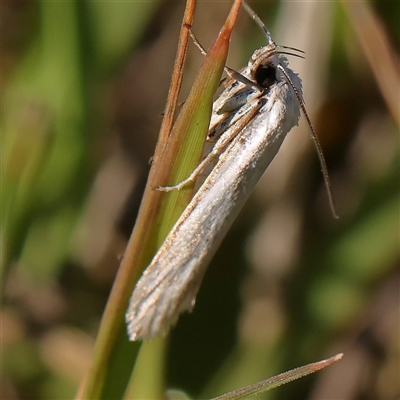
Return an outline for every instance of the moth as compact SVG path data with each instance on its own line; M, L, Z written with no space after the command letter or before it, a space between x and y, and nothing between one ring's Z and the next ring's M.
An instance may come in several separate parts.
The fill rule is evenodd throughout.
M194 180L213 159L217 162L180 217L134 288L126 315L127 330L131 341L149 339L161 333L166 333L176 322L181 312L192 309L206 269L224 237L257 183L277 153L287 133L299 123L301 109L307 120L317 149L328 190L331 194L329 178L321 148L304 105L301 81L298 75L289 68L286 55L296 55L296 49L278 45L273 41L267 28L247 4L243 3L246 10L265 33L269 44L254 51L246 67L239 72L226 68L230 78L225 89L215 101L207 140L215 142L210 153L193 172L189 178L174 187L159 188L163 190L176 190ZM329 196L334 213L333 197Z

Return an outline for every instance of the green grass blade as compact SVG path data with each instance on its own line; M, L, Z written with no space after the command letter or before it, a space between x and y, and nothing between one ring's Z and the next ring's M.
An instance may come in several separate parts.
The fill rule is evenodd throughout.
M153 166L151 170L134 231L129 242L103 316L95 349L94 359L82 397L91 399L122 398L140 347L140 343L129 343L124 320L124 316L132 289L141 272L148 263L191 198L193 187L166 194L153 190L154 186L162 186L182 180L188 176L200 160L211 114L213 96L218 86L228 52L230 36L242 1L236 0L227 21L203 62L190 94L167 140L164 132L156 148ZM187 26L192 23L184 18L183 31L187 33Z
M243 399L260 394L310 374L315 372L328 366L335 362L339 361L343 356L343 354L339 354L324 360L306 365L275 376L266 380L250 385L244 387L225 394L221 396L217 397L211 400L230 400Z

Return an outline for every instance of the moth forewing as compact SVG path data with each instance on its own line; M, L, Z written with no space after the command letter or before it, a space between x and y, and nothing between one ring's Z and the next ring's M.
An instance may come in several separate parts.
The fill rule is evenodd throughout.
M282 66L297 90L301 95L301 82L298 76L288 68L286 58L278 54L273 43L254 52L247 67L240 73L255 84L251 90L244 82L233 81L215 102L214 113L218 114L225 100L228 101L240 91L248 91L247 100L244 104L238 103L237 108L228 113L227 117L240 115L235 121L231 121L221 134L214 147L222 151L215 166L180 217L138 282L132 295L126 317L130 340L148 339L165 332L175 323L180 313L193 307L196 295L207 267L227 231L251 193L254 187L278 151L284 138L293 126L297 125L300 115L300 108L295 92L285 76L277 66ZM267 79L259 82L260 76Z

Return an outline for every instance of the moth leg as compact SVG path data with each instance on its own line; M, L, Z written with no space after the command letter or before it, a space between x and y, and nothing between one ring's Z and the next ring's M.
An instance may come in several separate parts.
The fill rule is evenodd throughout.
M251 80L247 78L239 72L225 65L224 69L227 74L233 79L242 83L248 87L254 90L261 92L263 92L264 89L256 83L252 82Z
M202 55L204 56L208 53L207 52L201 44L193 32L191 28L188 28L189 32L189 36L190 35L192 40L195 45L199 50Z
M188 178L173 186L158 187L154 188L155 190L168 192L174 190L179 190L192 183L199 177L206 166L220 155L224 151L227 146L243 129L253 118L261 107L263 102L260 100L255 101L245 105L236 113L237 119L232 119L231 124L216 142L210 153L205 157L193 171Z
M241 73L227 66L224 66L224 69L228 76L233 79L239 81L252 89L254 89L258 91L262 91L263 89L255 83L250 80L242 75ZM189 33L191 37L193 42L199 50L202 55L204 56L208 53L206 51L190 28L187 29L189 29ZM222 82L226 79L224 79L220 82Z

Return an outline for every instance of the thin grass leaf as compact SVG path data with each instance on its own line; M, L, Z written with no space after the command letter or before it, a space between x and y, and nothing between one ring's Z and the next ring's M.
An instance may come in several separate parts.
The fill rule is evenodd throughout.
M306 365L275 376L266 380L253 384L249 385L217 397L211 400L228 400L243 399L260 394L295 380L320 370L342 359L343 354L341 353L324 360Z

